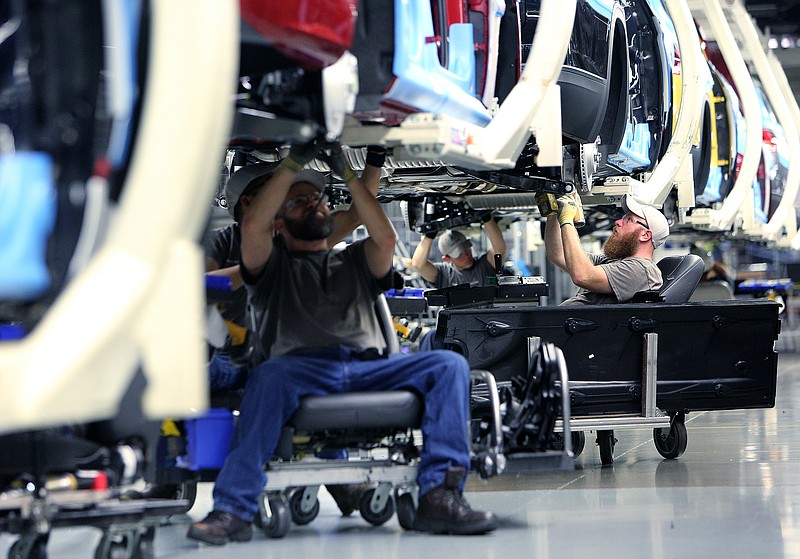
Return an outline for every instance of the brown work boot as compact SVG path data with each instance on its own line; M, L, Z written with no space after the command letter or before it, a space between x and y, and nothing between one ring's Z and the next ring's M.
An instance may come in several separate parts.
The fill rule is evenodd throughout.
M461 483L466 473L465 468L454 468L448 470L445 483L420 497L414 525L415 530L427 533L469 535L487 533L497 528L497 518L493 512L472 510L460 490Z
M252 527L251 522L248 522L228 513L214 510L208 514L206 518L199 522L195 522L191 524L187 534L188 538L196 540L212 545L224 545L228 540L240 542L249 541L252 537Z
M366 483L356 485L348 484L336 484L326 485L326 488L336 503L343 516L349 516L359 508L359 502L361 497L370 486Z

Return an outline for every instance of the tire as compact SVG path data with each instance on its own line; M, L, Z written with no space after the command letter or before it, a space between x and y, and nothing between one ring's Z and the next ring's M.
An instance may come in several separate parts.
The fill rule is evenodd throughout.
M572 445L572 449L574 457L578 457L582 453L585 448L585 443L586 439L584 431L571 431Z
M175 499L179 501L183 499L187 501L187 505L183 510L184 513L188 513L193 507L196 501L197 495L197 480L190 480L182 483L177 486L175 492Z
M37 536L31 544L22 540L26 536L21 537L13 543L8 552L8 559L47 559L47 549L48 535Z
M601 462L601 464L606 465L613 464L614 459L613 454L616 441L613 430L601 430L597 432L597 438L596 440L599 447Z
M370 506L371 501L376 490L372 488L364 492L359 502L359 510L362 517L369 523L375 526L379 526L387 522L393 515L395 510L393 498L389 495L382 509L375 513Z
M266 511L259 511L262 516L261 522L262 524L262 529L266 536L273 539L283 538L288 532L291 526L292 519L288 504L281 498L270 498L268 501L271 513L270 517L266 517Z
M398 522L403 529L410 531L414 530L414 526L416 514L416 506L415 506L412 494L408 492L400 494L396 489L395 496Z
M672 420L669 428L657 428L653 430L653 437L656 448L660 455L667 459L675 459L681 456L685 452L688 441L688 434L682 417L677 416Z
M301 487L293 491L289 499L289 508L292 520L296 525L306 525L313 521L318 516L320 509L319 499L315 498L314 504L308 511L304 511L302 507L303 503L304 488Z

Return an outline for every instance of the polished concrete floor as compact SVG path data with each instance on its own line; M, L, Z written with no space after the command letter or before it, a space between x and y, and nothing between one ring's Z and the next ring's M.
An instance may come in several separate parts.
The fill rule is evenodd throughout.
M649 430L618 431L614 465L602 466L592 433L588 434L586 450L577 459L574 471L501 476L486 483L470 481L468 495L473 507L495 510L500 519L500 529L489 535L472 537L434 536L402 531L395 518L380 528L371 527L358 516L341 518L331 498L321 490L321 515L309 526L293 527L284 539L272 540L257 532L252 541L219 548L199 545L184 538L189 521L203 517L210 508L210 484L201 484L197 503L188 516L174 518L157 532L154 556L166 558L273 558L298 557L361 558L470 557L493 558L521 557L566 559L571 557L658 558L741 558L800 557L800 354L784 353L779 358L777 403L775 409L696 413L687 417L689 440L685 454L677 460L663 460L655 450ZM54 530L48 550L50 557L93 558L100 531L88 528ZM0 537L0 553L6 554L12 539L6 535Z

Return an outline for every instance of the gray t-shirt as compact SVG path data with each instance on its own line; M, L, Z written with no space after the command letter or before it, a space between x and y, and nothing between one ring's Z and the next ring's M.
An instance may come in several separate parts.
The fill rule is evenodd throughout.
M661 273L655 262L650 259L635 257L611 260L601 254L588 254L589 257L595 265L599 265L605 272L614 294L594 293L582 288L579 289L576 295L564 301L561 305L587 305L621 303L627 302L638 292L658 289L663 285L663 281Z
M438 262L434 264L438 271L436 280L433 284L435 288L440 289L460 284L467 283L474 287L479 287L487 285L487 277L497 275L493 265L489 263L487 254L483 254L482 256L475 260L472 267L464 270L458 270L451 262Z
M260 277L254 278L242 266L242 274L247 286L251 315L260 341L257 356L264 359L298 351L347 346L359 351L371 348L384 351L386 343L375 313L374 303L382 289L369 270L362 240L340 251L290 252L279 234L275 239L272 253Z

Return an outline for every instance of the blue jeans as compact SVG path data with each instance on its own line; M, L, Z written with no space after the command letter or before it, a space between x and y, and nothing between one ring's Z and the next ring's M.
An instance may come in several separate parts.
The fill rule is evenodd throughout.
M209 381L209 387L210 393L241 388L245 384L248 366L236 364L231 362L228 354L215 351L208 365Z
M230 452L217 478L213 493L214 509L232 514L246 520L252 520L257 512L258 498L266 483L265 465L270 459L277 445L282 427L298 407L300 399L306 396L375 390L411 389L423 397L425 410L422 422L423 445L417 479L421 496L444 483L447 469L454 466L470 467L470 443L468 434L470 370L467 362L461 355L451 351L433 351L406 356L394 354L387 359L361 360L352 358L350 349L342 347L311 354L280 356L253 367L250 371Z
M418 346L418 352L425 352L435 350L447 349L447 345L443 342L435 339L436 329L434 328L427 332L419 339Z

